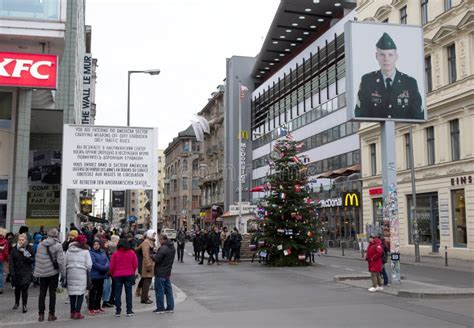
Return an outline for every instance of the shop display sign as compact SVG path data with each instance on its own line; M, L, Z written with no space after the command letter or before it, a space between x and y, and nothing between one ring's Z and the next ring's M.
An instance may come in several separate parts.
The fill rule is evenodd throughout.
M42 89L57 89L57 55L45 54L14 53L10 52L0 52L0 86L28 87Z

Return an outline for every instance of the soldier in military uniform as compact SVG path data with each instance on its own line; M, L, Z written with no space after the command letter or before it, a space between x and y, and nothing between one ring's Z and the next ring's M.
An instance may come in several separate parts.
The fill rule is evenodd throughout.
M415 79L401 72L396 69L396 63L398 56L396 45L390 36L385 32L376 44L376 58L380 66L380 70L368 73L362 77L358 95L358 100L355 109L355 117L382 118L407 119L424 120L424 112L420 93Z

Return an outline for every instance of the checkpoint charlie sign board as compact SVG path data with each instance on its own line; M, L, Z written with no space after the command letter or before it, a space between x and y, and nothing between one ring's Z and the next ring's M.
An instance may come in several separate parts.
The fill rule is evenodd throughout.
M63 186L70 189L112 189L116 190L135 189L153 189L156 181L157 150L157 130L152 128L70 125L64 125L63 161L62 182Z

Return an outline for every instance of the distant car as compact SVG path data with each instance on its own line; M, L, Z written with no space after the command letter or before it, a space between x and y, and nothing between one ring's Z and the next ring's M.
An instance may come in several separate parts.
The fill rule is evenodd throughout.
M169 239L174 241L175 239L176 241L177 233L175 229L165 228L162 230L162 234L167 236L168 238Z

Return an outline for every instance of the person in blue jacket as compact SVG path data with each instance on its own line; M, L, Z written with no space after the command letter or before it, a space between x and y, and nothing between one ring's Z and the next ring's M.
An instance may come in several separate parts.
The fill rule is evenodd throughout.
M93 315L97 313L103 313L104 311L101 305L101 300L103 292L104 280L107 276L107 273L109 269L109 260L104 250L103 249L101 241L98 239L93 240L93 246L90 252L91 257L92 261L92 268L90 274L91 275L92 287L89 292L89 314Z

